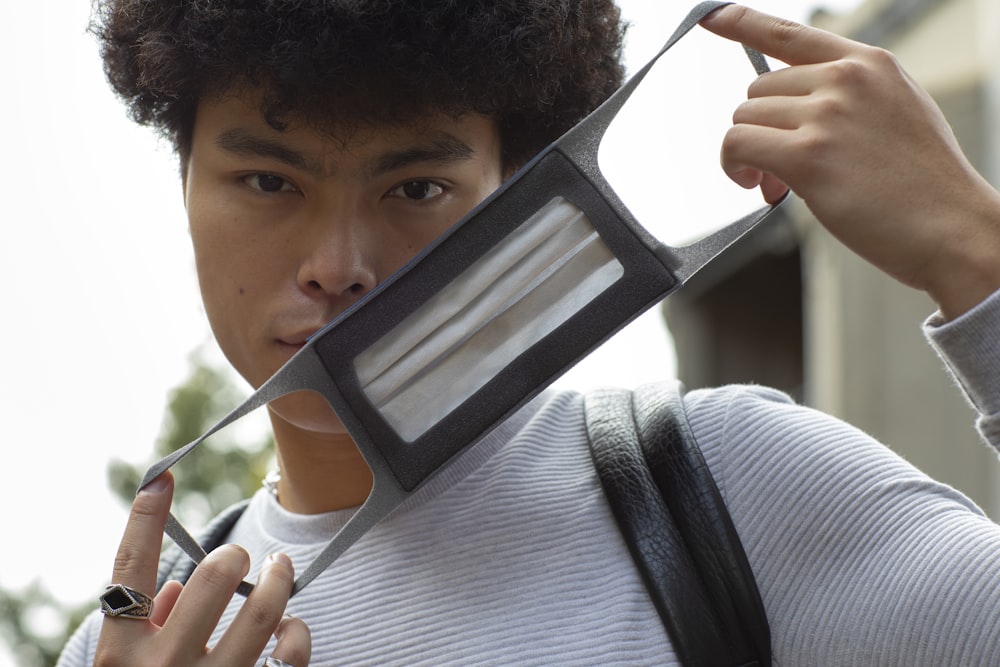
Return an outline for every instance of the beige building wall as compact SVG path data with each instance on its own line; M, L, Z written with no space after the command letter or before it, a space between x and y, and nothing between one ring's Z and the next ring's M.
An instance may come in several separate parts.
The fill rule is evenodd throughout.
M818 225L805 223L810 214L799 206L795 216L802 243L804 315L804 401L868 431L928 473L966 492L996 518L1000 516L1000 476L996 455L980 443L971 425L974 416L919 333L918 325L934 308L929 299L890 280L838 245ZM870 0L849 17L816 16L818 26L876 43L895 52L907 70L930 91L946 113L969 157L991 178L997 174L998 152L997 124L1000 119L996 102L1000 81L1000 0Z

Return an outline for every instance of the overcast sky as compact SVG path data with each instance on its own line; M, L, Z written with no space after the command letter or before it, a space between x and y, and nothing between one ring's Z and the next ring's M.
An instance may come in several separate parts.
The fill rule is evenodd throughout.
M5 547L0 553L0 587L18 589L37 579L69 603L95 598L106 583L127 511L106 492L105 469L111 457L146 463L160 427L167 391L185 378L189 353L210 340L199 302L175 161L168 148L145 129L132 126L106 87L92 39L85 32L90 7L86 0L8 3L0 28L5 87L0 122L5 158L0 165L0 180L5 186L0 267L6 313L0 335L3 356L0 407L8 452L4 483L0 485L0 511ZM669 376L673 369L668 340L655 311L627 330L567 381L577 385L630 384ZM627 0L622 5L633 26L629 40L629 67L640 65L652 55L687 10L687 3ZM639 135L625 141L630 159L650 181L656 207L670 199L668 166L681 162L649 148L639 126ZM690 59L672 64L693 72L659 108L710 108L713 85ZM814 3L794 0L764 0L758 8L803 21ZM720 136L707 137L700 152L713 165ZM826 5L846 9L857 0L836 0Z

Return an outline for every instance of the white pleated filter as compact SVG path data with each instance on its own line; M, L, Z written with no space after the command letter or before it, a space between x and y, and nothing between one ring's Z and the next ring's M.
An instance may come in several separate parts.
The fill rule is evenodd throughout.
M555 197L405 320L359 355L354 361L355 371L367 398L405 442L417 439L498 374L523 352L560 326L623 276L624 268L597 233L583 211L563 197Z

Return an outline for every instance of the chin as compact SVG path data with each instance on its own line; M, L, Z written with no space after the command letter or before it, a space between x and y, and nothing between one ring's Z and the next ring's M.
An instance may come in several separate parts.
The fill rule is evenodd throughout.
M334 435L347 433L345 428L327 401L320 394L310 391L301 391L284 396L269 403L269 408L272 414L272 418L276 417L296 428L317 433L322 433Z

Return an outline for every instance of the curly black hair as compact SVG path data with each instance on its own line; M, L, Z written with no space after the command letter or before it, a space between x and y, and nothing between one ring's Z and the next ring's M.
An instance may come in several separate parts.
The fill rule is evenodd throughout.
M288 113L318 127L341 128L359 123L400 123L431 113L480 113L494 118L499 125L505 167L519 166L581 119L620 85L623 75L621 52L625 27L612 0L97 0L91 29L98 38L107 78L137 123L153 126L170 139L184 166L189 154L194 113L200 99L245 84L263 87L262 115L273 127L283 129Z

